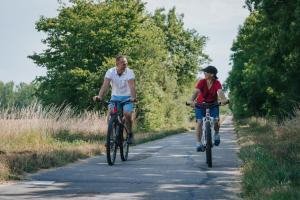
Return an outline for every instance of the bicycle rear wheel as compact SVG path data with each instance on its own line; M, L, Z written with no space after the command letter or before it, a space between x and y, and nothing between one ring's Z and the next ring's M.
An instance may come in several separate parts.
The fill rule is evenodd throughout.
M106 149L107 162L109 165L113 165L115 163L117 151L118 146L117 143L117 130L118 126L114 118L112 117L109 122L107 134Z
M129 145L127 141L128 139L128 134L125 128L123 127L121 129L120 127L120 132L119 132L121 137L120 152L121 160L123 161L127 161L129 152ZM124 130L125 129L125 132Z
M206 144L206 160L208 167L212 167L212 142L211 129L211 125L209 121L205 122L205 131L207 143Z

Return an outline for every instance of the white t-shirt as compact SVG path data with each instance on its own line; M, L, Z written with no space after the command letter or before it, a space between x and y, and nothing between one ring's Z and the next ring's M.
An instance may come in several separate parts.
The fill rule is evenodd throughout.
M131 94L130 89L128 84L128 80L132 80L136 78L135 77L133 70L132 70L127 67L126 68L122 75L120 77L117 73L116 67L112 67L114 68L111 68L106 72L105 77L106 78L111 80L112 92L112 96L131 96Z

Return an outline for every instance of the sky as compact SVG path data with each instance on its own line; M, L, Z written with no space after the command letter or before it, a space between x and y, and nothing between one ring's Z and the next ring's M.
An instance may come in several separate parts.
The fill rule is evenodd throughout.
M1 0L0 9L0 81L6 82L13 81L16 83L24 82L29 83L37 76L42 76L46 74L46 70L34 64L27 56L31 55L35 52L40 53L47 47L40 41L47 36L43 33L38 32L35 28L35 23L41 16L50 17L54 17L58 14L57 10L59 6L57 0L18 0ZM167 10L176 7L177 14L184 14L183 20L186 28L190 29L194 29L201 35L209 37L204 52L209 55L212 60L210 64L216 66L219 71L218 75L221 82L225 81L231 68L229 59L231 53L230 49L233 41L237 35L239 26L242 25L249 13L247 9L243 8L244 0L146 0L146 8L149 12L153 12L157 8L165 7Z

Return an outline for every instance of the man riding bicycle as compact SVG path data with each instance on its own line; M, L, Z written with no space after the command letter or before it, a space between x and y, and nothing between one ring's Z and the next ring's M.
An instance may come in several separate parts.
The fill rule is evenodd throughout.
M132 120L133 104L136 100L135 77L133 70L128 68L128 63L126 57L122 55L118 55L116 58L116 66L108 70L105 75L105 78L98 95L93 97L94 101L101 101L110 84L112 88L111 100L118 101L124 101L130 99L131 103L125 104L123 108L126 124L129 134L128 143L131 144L133 143L134 139L132 131ZM110 112L114 111L113 110L113 104L109 105Z
M199 153L199 151L205 151L205 148L201 141L202 135L202 120L205 114L205 109L194 106L198 103L199 104L204 102L209 103L218 102L218 96L221 100L221 104L226 104L227 100L224 93L222 89L221 83L216 79L218 79L217 75L218 71L214 66L208 66L202 70L204 73L204 79L199 80L192 95L190 105L195 108L196 122L197 122L196 129L196 136L197 144L196 149ZM215 122L214 129L215 127L215 133L214 142L217 147L220 143L219 126L219 107L214 107L210 109L210 116L214 118ZM197 102L194 101L197 99Z

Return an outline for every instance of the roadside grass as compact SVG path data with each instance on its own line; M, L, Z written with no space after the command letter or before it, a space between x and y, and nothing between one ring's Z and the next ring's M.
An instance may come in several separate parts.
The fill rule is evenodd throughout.
M106 117L96 112L87 112L80 115L76 115L74 110L69 107L59 108L53 106L43 107L37 103L20 110L12 108L0 110L0 178L0 182L12 180L18 180L23 179L26 173L34 172L40 169L44 169L61 166L79 159L86 158L91 156L103 154L105 150L106 131L107 127L106 121ZM159 132L135 133L136 144L142 143L158 139L188 130L189 129L179 128L177 129ZM187 127L191 127L189 123Z
M61 166L78 159L100 154L104 151L103 138L105 137L106 123L105 117L96 112L87 112L80 115L76 115L74 110L67 106L63 108L58 108L53 106L43 107L39 103L34 103L29 107L21 109L9 108L0 110L0 165L0 181L13 180L22 179L23 172L33 172L39 169Z
M276 200L295 199L300 199L300 114L299 110L297 115L294 119L285 121L283 125L279 125L264 119L253 118L237 122L235 126L238 136L238 141L241 147L239 155L243 162L242 167L243 175L242 188L242 198L247 199L272 199Z
M227 115L231 113L228 103L227 105L221 106L220 107L220 115Z

